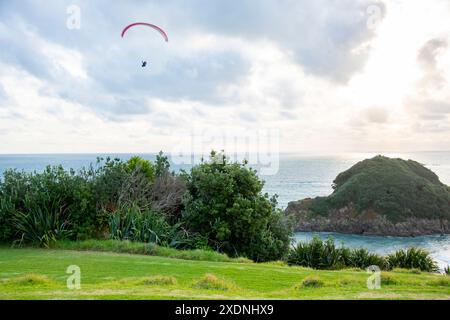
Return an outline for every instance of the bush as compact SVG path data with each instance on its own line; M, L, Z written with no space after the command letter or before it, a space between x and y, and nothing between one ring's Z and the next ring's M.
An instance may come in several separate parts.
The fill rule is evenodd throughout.
M344 247L337 248L334 244L334 240L331 238L323 242L317 235L311 241L305 243L301 242L291 249L287 258L288 265L296 265L318 269L333 269L354 268L365 269L373 265L377 266L381 269L386 270L390 270L396 268L408 269L408 271L416 273L421 271L430 272L438 271L436 263L425 250L414 248L406 250L400 250L386 257L370 252L364 248L356 249L352 249Z
M127 161L125 165L126 171L130 174L134 172L141 172L150 182L154 180L155 174L155 170L151 161L145 160L138 156L133 156Z
M28 206L28 210L26 213L18 211L15 212L12 221L13 221L13 225L20 234L21 232L21 240L38 244L47 247L54 241L64 239L68 239L72 233L69 229L67 216L62 207L56 206L52 208L46 207L41 207L32 203ZM26 202L30 202L27 198Z
M168 224L163 215L150 209L151 210L142 210L137 206L133 206L129 207L125 206L120 208L115 212L110 215L110 235L111 239L120 240L130 240L140 242L149 242L158 244L167 245L170 240L171 226Z
M319 288L323 287L324 283L323 281L316 277L308 277L303 280L301 286L303 288Z
M45 239L58 238L69 235L74 238L78 235L92 235L97 229L97 219L91 186L87 181L76 175L73 171L67 172L60 166L52 167L48 166L42 173L28 173L9 170L4 173L4 178L0 185L0 219L3 220L0 227L1 237L6 240L21 238L31 241L41 242Z
M181 213L183 210L183 198L187 191L186 183L186 179L184 175L177 175L174 173L169 171L170 167L167 157L160 152L156 159L155 166L155 170L156 176L151 188L151 198L152 208L157 211L164 213L171 224L175 224L181 222Z
M382 273L381 276L381 284L384 285L394 285L398 283L397 279L390 275Z
M292 265L296 265L318 269L331 269L354 268L364 269L372 265L376 265L382 268L386 268L386 262L384 258L378 255L369 252L365 249L351 249L343 247L336 248L333 238L329 237L326 241L322 241L318 236L314 236L310 242L301 242L297 244L297 246L291 249L287 259L288 263Z
M226 291L234 289L236 289L236 285L233 283L224 279L219 279L216 275L212 274L205 274L202 278L195 282L193 286L194 288L210 290L215 290Z
M330 238L324 242L318 236L314 236L310 242L299 242L295 248L291 249L287 260L289 264L312 268L315 269L338 269L341 263L340 251L334 246L334 240Z
M281 211L276 208L276 200L262 194L263 183L258 177L255 171L248 168L245 163L229 163L224 155L211 152L210 162L203 162L199 165L194 167L187 179L187 193L184 200L185 209L183 220L189 230L207 237L209 246L214 249L224 252L232 256L242 255L258 261L278 260L286 254L289 246L291 233L283 222Z
M92 182L93 195L97 212L114 212L119 206L118 201L125 182L129 177L126 166L119 158L112 159L108 157L105 159L99 157L95 166L94 165L90 165L89 169L83 169L81 175L88 181Z
M370 266L377 266L381 269L388 269L389 266L385 258L381 256L374 253L370 253L367 249L359 248L361 249L354 249L350 251L349 260L345 262L349 266L362 269L366 269Z
M175 285L177 284L177 280L175 277L171 276L156 275L156 276L147 277L147 278L141 280L140 282L144 285L166 286Z
M390 267L393 268L418 269L422 271L431 272L436 272L438 269L436 262L430 257L428 252L422 249L413 247L406 250L399 250L392 254L388 255L387 259Z
M115 212L122 203L137 203L139 200L143 207L151 207L151 187L154 169L151 163L138 157L134 157L125 163L118 159L98 158L96 164L83 169L77 174L72 170L67 171L61 166L48 167L41 173L29 173L12 170L7 170L0 184L0 240L8 240L21 239L46 245L50 241L67 238L74 239L83 239L95 237L103 237L107 229L109 220L108 213Z
M31 273L33 274L28 274L14 278L8 280L9 283L13 283L14 285L25 286L48 286L54 284L55 282L50 279L46 276L45 275L37 274Z

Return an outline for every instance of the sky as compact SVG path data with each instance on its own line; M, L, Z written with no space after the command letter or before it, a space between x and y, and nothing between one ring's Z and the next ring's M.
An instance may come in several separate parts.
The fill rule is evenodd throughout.
M293 153L450 151L450 2L446 0L339 0L242 0L238 2L223 0L110 1L0 0L0 153L139 153L203 148L253 150L255 145ZM161 26L167 33L170 41L166 43L159 33L147 27L134 27L122 39L120 33L125 26L138 20ZM149 61L146 68L141 67L142 60Z

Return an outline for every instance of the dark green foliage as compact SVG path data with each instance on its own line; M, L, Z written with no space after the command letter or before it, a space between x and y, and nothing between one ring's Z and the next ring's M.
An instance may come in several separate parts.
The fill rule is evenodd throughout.
M164 155L162 151L161 150L157 156L156 155L156 160L154 166L155 175L159 177L164 175L167 174L170 170L170 164L167 156Z
M139 242L154 243L161 245L167 245L170 239L171 231L171 227L168 223L163 215L152 210L141 210L138 206L134 206L126 207L125 206L120 208L110 215L110 219L109 223L110 227L110 235L111 239L120 240L130 240Z
M42 207L30 204L27 213L18 211L14 213L12 220L12 224L18 232L22 234L21 240L38 244L47 247L53 242L59 240L68 239L72 233L69 229L69 221L63 208L53 207L55 208Z
M335 247L334 240L331 238L323 242L319 237L314 237L309 243L303 242L298 243L296 247L292 248L290 252L287 260L289 264L296 265L318 269L337 269L341 264L341 260L340 251Z
M377 266L381 269L391 269L385 257L379 255L374 253L372 253L367 250L363 248L356 249L350 250L350 253L348 257L348 260L344 261L344 265L356 268L364 269L370 266ZM344 250L346 249L341 249Z
M171 172L168 158L160 152L154 164L136 156L125 162L118 159L98 158L97 163L77 172L65 170L61 167L48 167L43 173L31 173L6 171L0 185L0 240L22 240L47 246L56 240L65 239L76 240L90 238L108 238L159 244L179 249L210 248L236 256L244 255L259 261L275 260L284 257L290 242L290 233L286 227L281 211L276 208L276 199L261 194L263 183L253 170L247 168L245 164L228 163L223 155L212 154L211 162L202 164L193 168L191 174Z
M319 214L326 214L330 208L341 208L352 203L358 211L369 209L384 215L393 222L401 221L408 217L446 219L450 218L450 195L449 188L440 182L438 177L431 171L413 160L392 159L382 156L377 157L359 162L348 170L338 175L334 182L334 193L326 198L318 198L311 205L310 209Z
M91 182L93 195L97 211L112 212L118 208L118 201L121 191L126 180L129 176L125 163L119 159L112 159L108 156L106 159L98 158L95 166L91 165L88 170L82 170L81 174L86 180Z
M450 275L450 267L448 264L447 267L444 268L444 274L449 275Z
M418 248L410 248L406 250L399 250L392 254L388 255L387 259L390 267L393 268L416 269L423 271L430 272L434 272L438 270L438 267L436 263L429 255L428 251Z
M96 230L96 213L91 190L91 185L84 179L76 175L73 171L67 172L61 166L49 167L41 173L28 173L11 170L5 172L3 181L0 185L0 206L2 221L2 236L4 240L22 238L31 241L41 242L43 238L52 238L51 236L58 238L69 235L68 230L72 236L78 234L90 234Z
M255 171L247 168L246 164L230 163L223 154L218 154L213 152L209 162L203 162L199 165L192 168L187 184L188 192L185 198L185 210L183 219L188 229L198 233L208 238L209 245L213 248L233 256L246 256L256 261L278 260L285 255L290 242L290 230L283 224L281 211L276 208L276 199L269 199L268 195L262 195L263 182L259 179Z
M317 269L331 269L354 268L366 269L368 267L374 265L384 270L390 270L394 268L413 269L429 272L434 272L438 270L436 264L426 251L421 249L413 248L406 250L400 250L386 257L371 253L365 249L352 249L344 247L336 247L334 241L331 237L323 242L319 237L315 236L310 242L299 242L296 247L291 248L287 261L290 265L295 265Z

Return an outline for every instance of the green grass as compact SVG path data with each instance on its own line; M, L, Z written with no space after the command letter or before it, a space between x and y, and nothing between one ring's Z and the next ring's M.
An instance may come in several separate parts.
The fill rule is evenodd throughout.
M368 290L366 284L368 275L365 271L351 270L329 271L319 271L305 268L285 266L281 264L266 264L186 260L163 257L120 253L31 248L17 249L0 247L0 299L450 299L450 282L447 276L425 273L417 274L405 272L383 272L382 286L381 290ZM78 265L81 270L81 290L69 290L66 286L67 277L66 270L69 265ZM317 280L320 285L307 285L312 280Z
M144 243L127 241L109 240L87 240L83 241L57 241L49 246L54 249L74 250L85 251L83 250L94 251L123 253L149 255L187 260L226 262L251 262L251 260L244 258L231 258L226 255L210 250L179 250L172 248L159 246L153 243Z

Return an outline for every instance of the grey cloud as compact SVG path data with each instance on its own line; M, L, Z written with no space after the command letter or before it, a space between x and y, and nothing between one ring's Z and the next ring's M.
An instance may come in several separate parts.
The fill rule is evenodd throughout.
M379 123L377 124L387 123L389 119L389 115L388 111L384 108L378 107L373 107L365 110L364 109L363 115L366 121L370 123Z
M429 88L436 89L440 89L444 85L446 80L444 76L442 71L438 67L438 59L439 55L445 51L448 47L448 43L447 39L434 38L426 42L418 52L417 60L422 68L424 74L422 79L420 82L421 89L425 89Z
M438 54L440 53L448 47L448 43L446 39L435 38L430 40L425 43L419 51L418 56L418 60L425 69L430 70L436 70L437 58Z
M442 38L434 38L427 41L419 50L417 56L417 63L421 66L423 74L422 78L416 85L418 94L410 97L405 100L405 104L406 108L413 112L420 126L423 126L423 130L428 129L429 123L433 123L431 127L437 124L437 122L447 119L450 112L450 102L441 98L438 99L434 96L447 85L447 80L444 75L442 70L439 69L438 62L439 56L448 49L449 44L448 39ZM436 129L435 131L440 131Z
M441 115L445 115L450 114L450 102L431 99L426 99L422 100L416 101L415 106L417 109L421 111L421 113L426 114Z
M411 111L415 116L418 122L422 125L426 127L426 123L432 123L436 124L439 120L440 121L447 119L450 114L450 102L446 101L429 98L424 98L420 99L416 98L414 99L410 99L405 102L407 109Z
M70 30L66 28L66 8L75 1L24 0L19 2L0 1L0 61L21 67L35 76L48 82L59 97L85 105L101 116L114 121L121 117L134 114L145 114L152 111L145 103L148 97L174 101L185 99L204 102L210 105L222 105L224 99L218 90L225 83L237 83L248 74L252 63L239 53L229 50L221 51L201 51L194 55L184 54L170 49L181 39L190 34L214 33L244 39L250 42L257 40L269 40L278 45L283 51L292 53L296 61L308 72L344 83L365 64L368 52L352 50L373 38L373 32L367 28L366 10L370 4L377 4L384 10L382 3L367 0L319 1L269 0L244 0L238 3L224 0L212 1L193 0L188 2L182 0L117 2L102 0L92 1L82 0L74 2L81 7L81 30ZM40 49L35 36L40 37L51 43L81 52L89 79L85 80L76 79L66 72L55 67L54 63ZM136 20L150 20L165 27L171 39L167 47L163 42L124 40L120 38L120 30L128 23ZM278 96L284 107L292 108L292 97L297 94L287 91L280 91ZM153 71L155 61L163 61L163 72ZM141 59L149 59L149 68L143 71L139 65Z
M2 85L0 83L0 102L4 101L5 99L6 101L7 95Z
M82 26L80 30L72 31L65 28L65 5L60 3L53 6L46 5L41 1L6 5L2 3L3 13L27 7L20 15L5 15L0 13L3 23L0 27L7 28L8 32L0 35L0 46L5 49L0 52L0 61L18 66L39 78L47 80L59 97L89 106L97 113L112 120L127 114L143 114L149 110L143 105L129 102L151 97L169 100L191 99L218 105L224 102L216 90L220 85L230 82L234 82L246 75L251 63L234 51L222 52L199 52L195 55L181 55L166 51L167 56L160 56L162 42L142 41L136 45L129 45L120 38L120 29L135 17L137 6L122 6L99 1L97 8L90 2L82 2ZM57 68L52 60L45 56L34 38L34 33L46 40L80 52L83 56L89 80L74 79L71 75ZM153 72L153 63L159 59L165 59L164 72ZM140 60L150 58L148 69L140 68ZM103 13L101 3L108 9ZM153 4L141 4L146 8ZM43 11L42 16L33 13ZM13 24L14 28L6 27Z
M324 0L312 1L283 0L279 1L267 0L246 0L240 1L236 9L236 2L226 1L215 1L213 5L200 0L194 0L184 4L184 10L194 17L197 27L206 30L245 38L249 41L256 39L270 39L284 49L293 52L298 62L304 66L307 71L339 81L347 81L354 73L362 68L367 58L367 51L353 52L359 45L371 39L374 34L367 26L368 17L365 10L371 5L378 5L384 15L386 9L382 2L361 0L357 1L328 1ZM179 2L171 0L172 4Z

